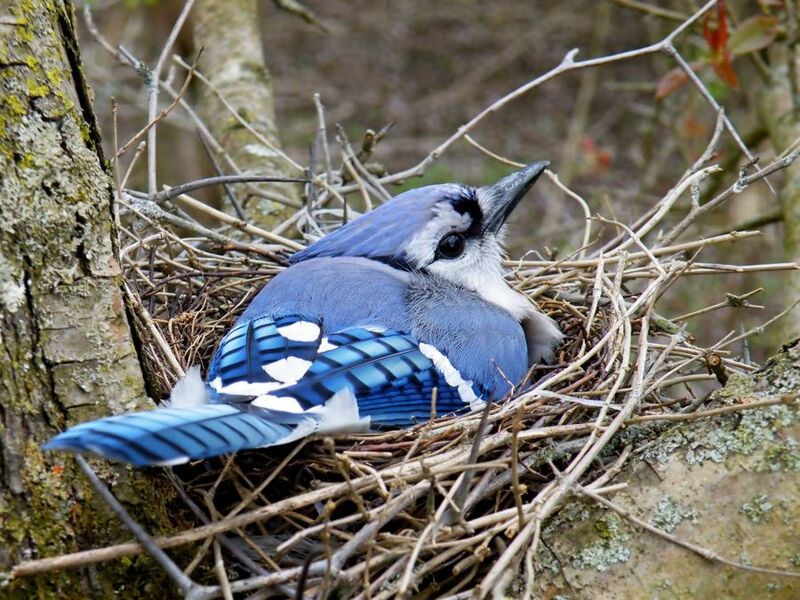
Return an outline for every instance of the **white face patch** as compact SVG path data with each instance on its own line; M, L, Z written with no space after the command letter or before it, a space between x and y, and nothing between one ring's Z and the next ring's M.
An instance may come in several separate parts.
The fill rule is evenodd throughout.
M421 267L429 265L434 259L437 247L440 241L446 234L454 231L462 232L468 229L472 221L470 214L462 214L457 211L448 203L441 203L434 208L434 216L419 233L414 236L405 248L405 253L414 266Z
M323 337L317 351L319 353L324 353L328 351L333 350L340 346L330 343L327 337Z
M448 358L431 345L420 342L419 347L421 353L432 361L437 370L444 375L446 383L452 387L457 388L460 397L463 402L470 405L473 410L483 405L481 398L476 395L472 387L473 382L470 380L464 380L459 372L452 364Z
M263 395L253 400L250 404L264 409L299 414L304 412L303 408L295 398L287 396L283 396Z
M504 278L502 269L504 228L496 234L485 233L479 238L467 238L465 249L460 258L435 260L438 243L450 232L465 232L471 224L471 215L459 213L450 204L442 203L436 207L434 218L411 241L404 251L413 265L426 268L430 273L477 293L484 299L504 309L519 321L534 308L524 296L511 288ZM490 214L492 201L485 191L477 190L477 200L483 214Z
M274 379L285 384L296 383L308 370L312 364L310 361L293 356L289 356L285 358L262 366L263 370Z
M317 324L305 321L299 321L295 323L277 328L278 333L287 339L302 342L311 342L317 340L320 335L320 328Z

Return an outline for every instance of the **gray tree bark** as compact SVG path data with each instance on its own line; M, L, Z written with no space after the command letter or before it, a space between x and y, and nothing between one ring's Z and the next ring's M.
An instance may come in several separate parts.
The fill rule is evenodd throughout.
M613 482L627 482L627 489L605 497L638 519L731 561L781 571L800 572L800 455L797 439L800 435L800 410L795 402L793 406L782 404L735 414L687 422L664 430ZM631 524L625 517L588 499L570 503L544 529L537 563L541 568L536 581L540 598L637 600L641 598L701 599L718 598L790 600L800 596L800 578L752 572L712 561ZM724 404L783 396L800 390L800 340L769 361L761 371L749 377L733 376L726 387L716 393L715 399ZM633 427L621 436L653 435L649 428Z
M98 131L80 61L74 29L74 11L71 1L16 0L2 3L0 31L0 353L0 573L24 558L54 555L130 537L96 499L72 460L63 455L44 455L39 446L67 425L106 414L147 407L146 392L122 297L120 269L115 256L112 216L112 186L102 155ZM12 583L11 597L81 597L121 582L119 565L88 578L76 573ZM158 485L127 470L104 467L104 474L114 477L116 492L145 504L154 516L163 505Z
M253 0L199 0L193 10L193 34L196 48L203 48L200 69L212 86L202 85L198 104L202 118L228 155L243 172L254 174L298 177L303 174L290 169L286 161L274 150L280 148L271 75L265 61L261 40L257 1ZM274 183L257 185L268 197L253 194L244 186L236 186L237 194L244 199L243 206L247 218L255 225L270 228L294 210L273 199L282 199L299 207L299 192L297 186ZM223 95L227 103L239 115L238 120L218 95ZM241 122L243 121L261 136L261 141Z
M771 143L777 154L790 147L800 136L800 112L794 110L790 88L790 82L785 69L774 68L771 72L771 80L768 85L755 86L757 90L756 99L761 118L767 130ZM784 171L786 179L779 192L783 220L784 236L784 247L787 260L800 262L800 160L796 162ZM785 294L787 304L800 299L800 274L788 272L785 276ZM795 336L800 335L800 315L793 310L787 317L788 334Z

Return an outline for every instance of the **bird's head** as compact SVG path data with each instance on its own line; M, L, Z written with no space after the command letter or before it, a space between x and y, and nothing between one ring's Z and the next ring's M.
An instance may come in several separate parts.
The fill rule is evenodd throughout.
M292 263L318 257L355 256L380 261L399 269L426 274L444 279L477 293L521 318L530 307L530 303L508 287L502 276L503 243L507 218L548 165L544 160L531 164L491 185L478 188L456 184L440 184L410 190L398 195L376 209L358 218L295 254L291 259Z

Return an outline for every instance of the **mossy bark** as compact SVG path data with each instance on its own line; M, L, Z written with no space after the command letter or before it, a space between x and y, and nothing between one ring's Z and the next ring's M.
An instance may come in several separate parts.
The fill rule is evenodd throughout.
M121 295L121 274L114 252L111 183L101 151L99 136L78 52L74 29L74 8L69 0L16 0L2 3L0 31L0 353L0 573L24 558L54 555L131 538L93 494L72 460L63 455L44 455L39 446L64 427L86 419L152 405L144 392L143 379ZM86 597L91 593L108 596L112 589L133 592L160 580L147 560L131 571L119 564L91 572L74 572L16 582L0 587L0 597ZM118 494L147 509L146 524L164 523L165 483L104 465L102 473Z
M214 87L200 84L199 112L212 133L243 173L296 177L301 175L274 151L280 148L271 76L264 58L259 25L258 4L256 0L198 0L193 10L193 31L195 48L203 48L200 69ZM262 227L270 228L294 211L270 197L299 203L299 191L296 185L276 183L258 185L269 197L251 194L245 186L236 187L246 215L251 222ZM258 133L269 145L262 143L224 104L217 94L222 94L227 102L236 112L241 120ZM226 210L232 210L229 203Z
M784 405L775 406L685 423L662 432L644 454L637 457L615 482L628 482L628 488L608 498L637 517L684 540L707 549L736 562L786 571L800 572L800 410ZM712 562L632 525L622 517L591 502L581 501L568 504L543 531L537 582L540 597L628 599L651 598L694 599L719 598L767 598L775 600L800 597L800 579L755 573ZM796 344L786 348L754 376L732 378L714 399L727 405L748 398L770 398L800 390L800 347ZM621 436L653 435L647 428L634 427Z

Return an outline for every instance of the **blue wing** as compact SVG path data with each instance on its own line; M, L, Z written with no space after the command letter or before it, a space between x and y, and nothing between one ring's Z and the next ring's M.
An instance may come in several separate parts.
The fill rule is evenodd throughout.
M429 346L420 343L409 334L395 330L369 327L351 327L325 335L324 324L320 319L299 315L291 315L278 318L263 316L238 324L222 341L209 370L208 378L214 402L252 403L255 407L287 413L306 413L322 407L335 394L349 390L355 398L360 419L369 417L372 427L408 425L430 418L434 387L437 391L435 402L437 416L469 410L479 399L481 392L472 382L463 380L445 357Z
M480 402L478 386L463 379L443 354L403 332L365 327L346 328L326 336L322 321L300 315L260 317L239 323L223 339L209 369L207 393L179 401L173 394L172 407L111 417L77 425L52 439L44 448L92 453L138 466L176 464L241 450L287 443L314 432L339 432L370 427L409 425L429 418L436 388L436 416L473 409ZM195 370L198 385L186 387L195 393L204 386Z

